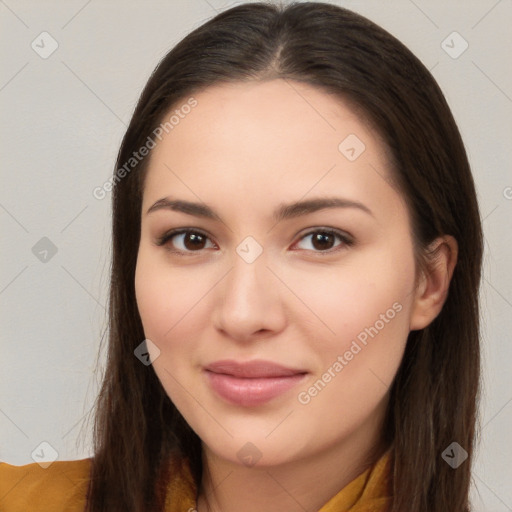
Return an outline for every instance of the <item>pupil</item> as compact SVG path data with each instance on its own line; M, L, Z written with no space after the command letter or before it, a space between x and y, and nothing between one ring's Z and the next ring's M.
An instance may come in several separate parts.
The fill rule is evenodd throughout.
M317 234L317 235L313 237L313 244L316 249L327 249L331 247L326 247L326 241L328 246L332 245L328 242L332 242L333 235L324 233L320 234Z
M203 248L200 246L204 244L203 236L200 234L196 234L192 233L187 237L185 237L185 245L188 249L192 249Z

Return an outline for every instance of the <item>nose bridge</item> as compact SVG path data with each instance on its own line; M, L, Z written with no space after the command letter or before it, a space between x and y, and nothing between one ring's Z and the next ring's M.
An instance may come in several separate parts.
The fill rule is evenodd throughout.
M257 331L268 329L273 330L279 328L283 316L280 311L278 282L267 267L269 263L266 253L260 245L257 246L255 240L246 239L236 248L236 252L233 256L231 270L227 275L220 290L221 296L217 302L217 327L236 337L244 338Z
M267 258L267 254L263 252L263 246L256 247L253 241L244 241L237 247L232 259L232 269L228 276L224 292L227 301L234 301L238 307L244 306L247 301L254 309L260 303L266 300L265 296L269 290L269 281L272 276L267 267L268 263Z

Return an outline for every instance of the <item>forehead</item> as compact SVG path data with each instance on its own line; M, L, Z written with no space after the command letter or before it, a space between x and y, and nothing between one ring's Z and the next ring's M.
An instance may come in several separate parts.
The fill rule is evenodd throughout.
M211 86L193 96L198 104L180 117L180 121L152 150L144 192L144 203L157 200L167 193L177 193L189 199L210 198L214 192L219 198L237 197L252 200L283 200L283 193L291 199L298 199L311 191L320 194L336 190L347 195L397 194L386 184L390 174L386 149L380 137L364 119L338 97L306 84L279 79L265 82L241 82ZM167 117L187 102L187 98L175 105Z
M344 136L352 133L372 146L378 135L348 104L339 97L307 84L281 79L261 82L251 81L213 85L194 95L197 106L181 119L179 125L173 128L169 143L186 149L199 148L210 151L225 145L232 146L234 140L245 142L231 150L239 153L258 148L269 151L277 146L294 146L294 154L308 153L313 144L317 149L316 154L322 151L338 153L338 145ZM171 109L171 114L187 102L185 97ZM161 149L156 149L155 153L159 153Z

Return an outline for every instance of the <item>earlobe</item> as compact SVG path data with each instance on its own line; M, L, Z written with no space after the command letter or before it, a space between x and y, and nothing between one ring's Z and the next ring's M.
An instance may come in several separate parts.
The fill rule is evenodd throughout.
M425 328L435 319L442 309L447 297L450 284L457 261L458 251L458 244L454 237L446 235L436 239L429 247L426 259L426 267L422 272L415 293L415 298L411 312L410 326L410 330L419 330Z

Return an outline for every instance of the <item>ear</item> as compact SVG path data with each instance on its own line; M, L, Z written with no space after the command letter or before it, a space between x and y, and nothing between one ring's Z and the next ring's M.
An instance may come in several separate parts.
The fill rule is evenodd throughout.
M410 330L419 330L425 328L435 319L442 309L447 297L450 283L457 260L458 252L458 244L454 237L446 235L436 239L429 247L426 262L426 268L421 271L418 281L415 293L415 297L411 311L410 326Z

